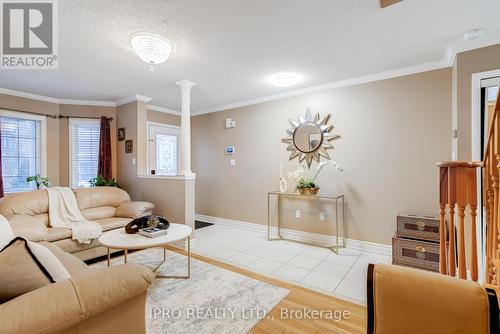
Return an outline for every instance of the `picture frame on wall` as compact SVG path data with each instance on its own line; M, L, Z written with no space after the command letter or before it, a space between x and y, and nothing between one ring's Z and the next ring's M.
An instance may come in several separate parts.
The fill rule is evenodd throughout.
M133 140L126 140L125 143L125 153L133 153Z
M126 133L125 128L119 128L117 133L118 137L118 141L124 141L126 137Z

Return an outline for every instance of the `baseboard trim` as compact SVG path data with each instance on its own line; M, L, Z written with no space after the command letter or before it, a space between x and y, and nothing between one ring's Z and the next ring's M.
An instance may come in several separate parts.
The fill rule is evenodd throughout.
M259 224L252 223L211 216L200 214L195 214L195 219L222 226L239 228L254 231L264 232L267 233L267 226ZM336 244L336 236L306 232L282 228L281 233L284 237L300 241L325 244ZM392 254L392 247L389 245L351 239L347 239L347 247L353 249L363 251L367 251L379 254L391 256ZM270 232L276 233L276 227L272 227Z

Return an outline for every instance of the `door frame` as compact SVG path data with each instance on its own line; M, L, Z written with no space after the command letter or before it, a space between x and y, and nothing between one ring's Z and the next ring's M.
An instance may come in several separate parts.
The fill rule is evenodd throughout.
M482 161L481 150L481 82L482 80L494 77L500 77L500 69L495 70L480 72L472 74L471 95L471 104L472 118L471 123L472 157L472 161ZM486 231L482 225L482 220L485 215L484 208L482 201L482 186L477 189L478 206L481 210L476 219L476 235L482 238L477 242L478 262L478 282L483 283L485 278L484 276L486 268L485 258L486 256ZM477 174L477 185L482 184L481 172Z
M151 176L151 168L150 153L152 141L153 142L155 141L150 138L150 130L151 126L153 126L165 128L178 131L179 133L179 138L180 136L180 126L169 124L156 122L148 121L147 124L147 140L148 144L147 155L147 174ZM178 159L177 163L178 173L179 171L179 166L180 162L179 157L180 140L178 140Z

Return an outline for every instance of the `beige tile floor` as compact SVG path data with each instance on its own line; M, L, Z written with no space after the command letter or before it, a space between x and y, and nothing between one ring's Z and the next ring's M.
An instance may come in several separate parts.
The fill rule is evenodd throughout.
M241 228L215 225L196 230L196 241L192 251L198 254L232 264L239 267L280 279L363 305L366 305L366 279L368 263L390 263L390 256L347 248L341 250L339 256L327 249L282 240L276 241L267 241L265 233Z

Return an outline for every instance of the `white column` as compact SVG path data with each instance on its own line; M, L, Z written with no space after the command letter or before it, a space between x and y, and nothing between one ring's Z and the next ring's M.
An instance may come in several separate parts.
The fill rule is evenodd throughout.
M196 84L188 80L183 80L176 83L181 89L181 120L180 143L180 169L179 174L184 176L191 177L195 175L191 170L191 151L190 138L191 134L190 127L190 119L191 115L190 108L190 100L191 88L195 86Z

